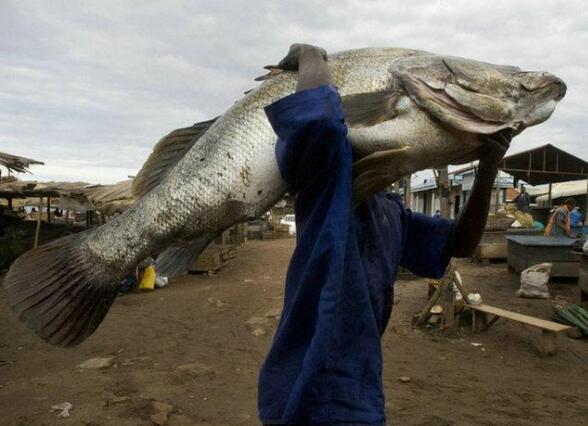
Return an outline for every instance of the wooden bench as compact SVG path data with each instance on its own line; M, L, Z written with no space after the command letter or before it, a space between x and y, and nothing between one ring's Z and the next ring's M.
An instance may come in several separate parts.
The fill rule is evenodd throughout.
M487 329L491 326L500 318L504 318L519 322L522 326L529 325L541 329L540 339L537 346L542 355L550 355L556 352L556 334L571 329L569 326L546 320L514 312L484 304L472 305L474 304L466 304L465 307L472 310L473 318L472 326L474 332L482 331ZM488 314L493 315L492 319L488 320Z

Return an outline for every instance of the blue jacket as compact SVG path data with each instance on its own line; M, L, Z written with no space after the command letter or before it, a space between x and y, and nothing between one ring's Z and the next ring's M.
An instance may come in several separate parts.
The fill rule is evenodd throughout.
M297 244L287 273L283 313L270 351L261 369L259 384L259 411L262 422L270 424L326 424L383 425L385 421L382 379L382 358L380 341L390 316L393 302L393 283L399 264L419 275L438 278L442 276L448 261L442 254L452 223L405 210L398 196L381 193L352 210L352 167L353 157L338 93L334 87L324 86L288 96L267 107L266 113L278 137L276 156L283 178L290 184L290 191L295 197Z

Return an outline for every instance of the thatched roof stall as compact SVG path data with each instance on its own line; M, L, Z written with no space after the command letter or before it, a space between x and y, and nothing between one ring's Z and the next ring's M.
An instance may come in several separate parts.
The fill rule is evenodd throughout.
M17 180L0 184L0 198L10 199L43 198L59 198L58 207L65 210L82 211L98 210L107 217L117 213L121 213L133 204L135 200L132 193L132 180L127 180L111 185L92 185L82 182L49 182L21 181Z
M13 171L17 172L22 173L28 172L31 165L44 165L44 163L40 161L24 157L17 156L1 152L0 153L0 165L6 167L9 171Z
M112 185L98 185L86 187L84 191L87 198L101 213L107 221L111 218L123 212L133 205L135 201L132 191L132 184L133 180L129 179Z
M83 195L83 188L87 187L88 183L78 182L73 183L69 182L46 182L26 181L15 180L0 184L0 198L10 199L11 198L27 198L50 197L56 198L62 196L70 196L74 194Z

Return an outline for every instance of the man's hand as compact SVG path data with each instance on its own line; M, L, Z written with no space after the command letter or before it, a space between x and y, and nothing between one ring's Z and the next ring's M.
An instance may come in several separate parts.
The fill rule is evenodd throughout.
M319 47L307 44L296 43L291 45L288 54L281 60L277 66L277 68L289 71L298 71L300 62L304 59L313 58L317 59L321 57L323 61L327 61L327 54L325 50Z
M327 58L327 54L324 49L314 46L306 44L292 44L288 53L279 63L275 68L291 71L298 71L298 81L296 90L297 92L322 86L331 84L331 78L328 67L326 63Z
M480 168L496 168L506 153L510 145L512 138L512 129L504 129L491 135L486 135L482 137L484 144L481 149L480 156Z

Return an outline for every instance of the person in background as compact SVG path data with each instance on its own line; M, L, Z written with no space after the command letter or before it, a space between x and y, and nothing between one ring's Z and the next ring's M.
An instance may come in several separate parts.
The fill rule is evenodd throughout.
M566 236L573 237L571 230L570 213L575 207L576 203L574 198L567 198L564 202L564 204L556 209L550 219L544 234L546 236Z
M529 213L530 197L525 188L522 184L521 187L520 193L513 201L517 202L517 209L525 213Z
M438 208L433 216L437 219L441 218L441 212Z
M582 223L582 219L583 217L581 212L578 206L577 206L573 208L573 209L570 213L570 219L571 227L579 227L583 225Z

